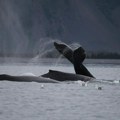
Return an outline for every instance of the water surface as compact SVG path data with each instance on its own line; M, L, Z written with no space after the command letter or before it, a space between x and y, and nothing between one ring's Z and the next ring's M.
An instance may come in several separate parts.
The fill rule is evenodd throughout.
M118 120L120 117L120 87L119 83L117 84L100 83L89 83L87 87L84 87L79 84L79 82L71 83L63 83L59 84L47 83L47 84L31 82L32 83L20 82L1 81L0 84L0 120L68 120L66 119L73 120ZM5 73L13 75L19 75L25 73L33 73L36 75L40 75L46 73L50 69L59 70L73 73L74 71L73 66L70 64L65 62L65 64L61 63L56 65L48 60L45 64L41 63L35 64L23 62L18 62L13 64L9 63L0 63L0 74ZM116 80L120 80L120 64L117 63L109 64L97 62L98 63L91 63L87 62L85 64L87 67L93 74L97 79ZM102 90L98 90L94 87L97 84L103 88Z

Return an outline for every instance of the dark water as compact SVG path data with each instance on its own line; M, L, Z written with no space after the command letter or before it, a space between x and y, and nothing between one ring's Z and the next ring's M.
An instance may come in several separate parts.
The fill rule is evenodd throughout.
M74 83L48 84L37 83L33 82L29 83L21 82L23 83L6 81L1 81L0 84L0 120L68 120L66 119L73 120L118 120L120 117L120 83L114 83L110 84L109 82L105 83L99 82L101 83L88 83L87 87L81 85L79 81ZM68 64L58 64L59 62L55 65L51 63L49 64L43 64L39 63L38 65L29 63L29 64L24 62L20 64L19 62L15 64L7 63L0 63L0 74L7 73L13 75L18 75L26 73L32 73L36 75L39 75L44 73L51 69L59 70L69 72L74 72L72 65ZM99 79L104 79L108 81L111 80L120 80L120 64L116 63L102 64L98 63L92 63L86 64L87 68ZM97 85L102 87L102 90L98 90L94 87ZM50 61L45 63L51 62Z

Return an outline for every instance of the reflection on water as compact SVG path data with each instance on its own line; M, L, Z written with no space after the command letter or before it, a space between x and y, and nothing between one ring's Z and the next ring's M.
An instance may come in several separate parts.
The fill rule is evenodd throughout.
M0 84L0 120L46 120L50 119L57 120L67 120L65 119L74 120L102 120L118 120L120 117L119 110L120 112L120 84L113 84L97 83L90 83L86 86L81 86L79 82L70 83L52 84L34 83L36 82L27 83L21 82L23 83L6 81L1 81ZM74 72L73 66L68 62L58 63L58 65L54 66L55 59L44 60L37 63L30 63L22 59L22 62L12 62L0 63L0 74L7 73L13 75L19 75L23 73L32 73L38 75L46 73L49 69L53 69L68 72ZM85 64L90 71L99 79L114 80L120 80L120 63L115 60L115 63L103 64L99 64L94 61L85 61ZM98 86L102 86L102 90L97 90L95 87L96 84L98 84Z

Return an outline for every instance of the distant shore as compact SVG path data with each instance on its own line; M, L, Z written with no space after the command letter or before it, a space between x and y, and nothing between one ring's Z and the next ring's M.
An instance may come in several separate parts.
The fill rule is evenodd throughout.
M30 58L22 58L16 57L18 58L14 57L0 57L0 64L30 64L28 65L33 64L33 65L46 64L54 64L52 65L57 64L66 64L71 65L71 64L67 59L63 58L36 58L38 57ZM120 64L120 59L85 59L84 64Z

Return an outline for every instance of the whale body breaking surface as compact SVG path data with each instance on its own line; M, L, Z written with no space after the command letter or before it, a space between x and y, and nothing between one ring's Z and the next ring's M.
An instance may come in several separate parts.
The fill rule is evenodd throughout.
M40 76L37 76L32 73L25 73L18 76L16 76L5 74L1 74L0 77L0 81L6 80L10 81L25 82L31 82L48 83L57 83L67 81L76 81L80 80L85 82L90 81L95 79L95 77L90 73L86 67L82 64L86 56L85 50L81 47L81 46L77 48L74 50L64 43L60 43L54 42L54 45L58 52L64 56L66 58L73 64L76 74L72 73L68 73L60 71L53 70L49 70L49 72Z

